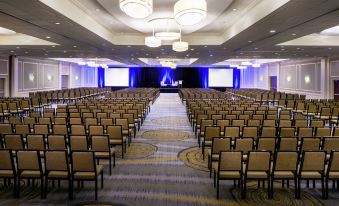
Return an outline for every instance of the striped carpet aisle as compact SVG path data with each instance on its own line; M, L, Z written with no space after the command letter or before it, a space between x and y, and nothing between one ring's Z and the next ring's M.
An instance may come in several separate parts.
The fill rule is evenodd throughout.
M109 171L105 170L104 189L99 190L99 201L94 203L94 183L85 183L85 187L81 189L75 188L75 200L71 202L68 200L66 183L59 189L51 187L47 199L41 200L39 196L39 188L24 187L21 199L15 200L11 198L11 193L8 189L0 191L0 205L123 205L148 206L181 205L185 206L196 205L281 205L324 205L318 198L319 189L314 196L309 193L303 193L302 200L295 200L291 190L279 190L275 191L276 199L267 201L265 190L257 189L254 183L249 188L247 201L239 199L238 189L233 189L233 181L221 182L221 200L216 200L216 191L213 187L213 182L206 170L206 162L202 161L200 150L196 147L197 143L186 115L185 107L180 100L178 94L162 94L151 107L151 111L127 152L126 158L117 160L117 166L113 170L112 176L107 175ZM329 199L325 205L335 205L335 201Z

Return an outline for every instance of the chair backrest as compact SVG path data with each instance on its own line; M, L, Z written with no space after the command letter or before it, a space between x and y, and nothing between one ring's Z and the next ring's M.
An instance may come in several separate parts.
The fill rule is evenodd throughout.
M201 126L200 127L200 131L204 132L206 127L209 126L213 126L213 124L214 124L212 119L202 119L200 124Z
M324 121L320 120L313 120L312 119L311 124L310 126L315 128L320 127L324 127Z
M52 121L50 117L41 117L38 119L38 123L40 124L44 124L49 125L50 128L52 124Z
M97 125L98 123L97 118L86 118L85 121L86 129L89 129L89 126L92 125Z
M18 171L25 170L38 171L42 172L42 170L40 158L38 151L25 151L19 150L16 155L17 165Z
M24 143L22 135L18 134L8 134L4 136L5 146L6 149L16 150L20 150L24 149Z
M46 172L51 171L67 171L68 173L70 172L69 167L68 157L67 152L66 150L47 150L49 151L45 151L45 159L44 157L45 162L45 166Z
M292 125L292 121L291 120L281 119L279 121L279 127L291 127Z
M231 149L231 138L229 137L214 137L212 140L212 148L211 153L214 154L218 154L222 151L230 151Z
M327 151L327 153L330 153L332 150L339 151L339 137L324 137L323 140L322 150Z
M332 151L331 154L329 164L327 171L327 176L329 173L330 172L339 172L339 151Z
M96 174L95 156L93 151L74 151L71 156L72 158L72 172L95 172Z
M326 128L317 127L315 131L315 136L318 137L331 136L331 128L326 127Z
M272 120L267 119L263 120L263 127L276 127L276 120Z
M284 127L280 128L279 136L282 137L294 137L295 135L295 128L293 127Z
M298 139L295 137L290 137L286 138L281 138L279 142L279 151L297 151L298 143Z
M99 135L95 135L91 137L92 144L92 150L94 150L96 152L109 152L110 150L110 146L109 137L107 135L103 135L97 136Z
M257 119L249 119L247 123L247 126L252 126L259 127L261 124L261 120Z
M16 172L15 167L14 161L13 154L11 150L3 149L1 149L0 152L0 170L11 170L15 172Z
M115 139L122 140L123 136L122 131L122 127L119 125L109 125L107 128L107 134L108 134L110 139Z
M303 127L308 127L308 123L307 120L295 120L295 126L296 128Z
M83 125L71 125L71 135L86 135L86 133L85 126Z
M129 129L129 125L127 124L129 124L128 119L120 118L118 118L114 121L117 121L115 123L116 125L120 125L121 126L123 130L128 130Z
M242 173L243 169L242 170L243 160L243 153L240 151L222 151L220 152L219 161L219 166L218 168L219 172L224 171L238 171Z
M262 127L261 133L261 137L275 137L276 135L276 127Z
M87 137L85 136L79 136L71 135L70 138L70 147L71 151L87 151L89 149L88 144Z
M89 135L104 135L104 127L101 125L90 125L89 128Z
M248 162L246 166L246 171L265 171L269 172L270 168L271 158L271 152L267 151L250 151L249 154L248 158Z
M26 142L27 140L27 149L32 150L45 150L46 147L45 146L44 136L39 134L40 135L27 135Z
M59 117L55 117L54 120L54 124L57 125L66 125L67 123L66 117L62 117L58 116Z
M47 139L48 144L48 148L51 150L63 150L67 149L66 142L66 137L63 135L49 135Z
M254 143L254 139L252 138L236 138L235 141L235 150L237 151L241 151L245 154L246 154L250 151L253 150Z
M56 125L57 124L53 125L53 134L58 135L64 135L68 136L68 130L67 125L62 125L64 124Z
M268 137L264 138L259 138L258 141L257 146L257 150L264 150L271 151L272 154L274 154L276 146L276 142L274 137Z
M320 145L321 141L320 137L316 138L318 137L304 137L303 139L302 137L301 146L301 151L318 151L320 149Z
M30 126L28 125L15 125L15 132L16 134L20 134L24 137L28 136L26 135L31 133L30 130Z
M230 125L230 121L228 120L222 119L218 119L216 125L219 126L221 131L224 132L224 130L225 126L229 126Z
M205 129L205 136L204 141L212 141L213 137L219 137L220 135L220 127L216 126L207 126Z
M37 134L41 134L47 136L49 133L49 125L45 124L35 124L34 127L34 133Z
M101 120L101 123L102 127L103 126L105 130L107 130L107 126L109 125L113 125L114 123L112 118L101 118L100 122Z
M22 124L22 120L21 117L15 117L11 116L10 118L9 116L9 123L13 125ZM27 118L29 118L28 116Z
M0 134L11 134L13 132L12 127L12 125L10 124L0 124Z
M233 138L232 139L236 138L240 136L240 128L236 126L226 126L224 130L224 136L229 137Z
M299 153L296 151L277 151L275 155L275 159L273 169L274 167L273 171L292 171L296 173L299 160Z
M299 127L298 130L298 138L301 139L303 137L312 137L313 135L313 128L311 127Z
M305 171L323 171L325 168L325 166L326 152L322 151L304 151L302 157L301 167L300 172Z
M258 134L258 127L250 126L245 126L244 128L243 126L242 137L251 137L256 138Z

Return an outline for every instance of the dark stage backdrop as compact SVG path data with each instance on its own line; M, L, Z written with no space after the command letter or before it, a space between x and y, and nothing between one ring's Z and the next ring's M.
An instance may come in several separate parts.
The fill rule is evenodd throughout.
M181 80L183 81L183 88L208 88L208 67L192 67L172 69L168 68L160 67L130 67L129 74L129 87L135 88L140 87L160 87L162 81L166 84L171 84L176 81ZM240 88L240 70L231 68L229 69L233 69L233 82L234 88ZM104 72L102 68L98 68L98 87L104 87Z
M183 80L183 88L208 88L208 69L210 69L206 67L190 68L180 68L174 69L159 67L130 67L130 87L160 87L162 80L166 84L170 84L174 82L179 80ZM240 88L240 71L236 69L233 69L233 82L234 88Z

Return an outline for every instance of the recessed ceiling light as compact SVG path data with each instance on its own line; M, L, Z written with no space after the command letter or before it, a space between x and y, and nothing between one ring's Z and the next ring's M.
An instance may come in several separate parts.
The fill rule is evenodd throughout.
M283 51L286 50L282 48L281 50Z
M60 25L60 23L58 22L54 23L57 25Z
M252 43L251 39L249 42L248 40L248 43Z
M295 36L298 35L294 33L291 35Z
M208 45L203 46L206 48L207 46Z
M332 48L327 48L330 50L332 50Z
M72 47L76 48L78 46L75 45Z
M96 9L97 12L101 11L99 10L101 9Z
M19 49L21 47L16 47L16 49Z
M208 55L211 57L214 55L212 54Z
M258 48L254 48L254 50L258 50Z
M301 48L296 48L298 50Z
M44 54L46 56L49 54Z
M50 46L54 48L56 46L52 45L54 46Z
M25 53L26 54L28 54L27 50Z
M270 30L270 33L275 33L277 31L275 30Z
M65 50L62 52L67 53L67 51Z
M130 45L126 46L130 48L131 46Z
M50 36L46 36L47 39L52 38Z
M194 51L194 48L189 49L192 51Z
M235 8L231 10L236 11L238 10Z
M15 51L10 51L12 53Z

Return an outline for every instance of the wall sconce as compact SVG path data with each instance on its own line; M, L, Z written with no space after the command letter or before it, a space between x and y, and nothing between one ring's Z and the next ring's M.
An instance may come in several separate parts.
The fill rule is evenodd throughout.
M290 82L291 80L291 76L287 76L287 81Z
M264 79L262 75L260 77L260 81L264 81L262 80Z
M80 78L77 76L75 76L75 80L78 80Z
M309 83L310 81L310 77L308 76L306 76L304 77L305 83Z
M33 73L30 73L28 77L29 79L29 81L34 82L35 77Z
M47 76L48 81L51 81L52 79L52 77L49 73Z

